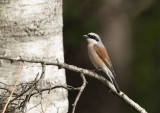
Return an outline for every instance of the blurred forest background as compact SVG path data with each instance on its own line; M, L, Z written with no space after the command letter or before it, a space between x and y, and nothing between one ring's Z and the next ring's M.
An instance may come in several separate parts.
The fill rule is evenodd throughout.
M159 81L160 81L160 15L160 0L82 0L64 0L63 12L64 22L64 43L65 59L66 63L72 64L80 67L90 69L94 69L88 57L87 45L87 41L81 37L83 35L92 32L98 33L102 38L103 42L107 49L111 58L114 69L117 75L115 80L117 80L121 90L124 92L131 98L138 103L143 107L150 113L159 113L160 97ZM102 84L91 78L87 77L88 84L81 97L79 101L76 109L76 113L137 113L131 107L127 105L121 100L108 91ZM67 81L69 85L77 86L81 85L81 78L75 73L67 71ZM71 106L77 93L78 92L69 92L70 106Z

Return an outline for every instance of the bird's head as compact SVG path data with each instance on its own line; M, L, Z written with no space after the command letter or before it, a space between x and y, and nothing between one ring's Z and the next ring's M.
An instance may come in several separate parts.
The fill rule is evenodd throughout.
M87 35L83 35L84 38L86 38L89 44L95 44L99 42L101 42L101 40L99 36L100 35L98 35L95 33L88 33Z

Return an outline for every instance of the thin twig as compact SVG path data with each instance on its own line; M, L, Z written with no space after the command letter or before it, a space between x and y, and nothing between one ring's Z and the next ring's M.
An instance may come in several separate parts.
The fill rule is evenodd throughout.
M41 92L41 107L42 113L44 113L43 106L42 104L44 103L42 103L43 97Z
M79 99L83 91L86 86L86 84L87 82L83 73L81 73L81 77L83 81L83 82L79 90L79 92L73 104L71 105L73 106L72 113L75 113L75 109Z
M4 88L0 88L0 89L5 90L10 93L12 93L12 91L8 90L10 89ZM17 94L13 92L13 96L14 95L18 96L17 95Z
M36 107L42 103L40 103L36 105L27 110L26 113L30 111L32 109Z
M59 88L63 88L67 90L72 91L79 90L81 88L79 87L76 88L72 87L72 88L62 85L57 86L51 87L51 89L51 90ZM39 93L46 91L49 91L50 89L50 88L42 88L44 89L39 89ZM36 92L35 92L30 95L32 96L37 94L37 92Z
M25 62L23 62L23 64L18 76L16 82L12 91L8 99L7 103L6 103L4 108L3 109L2 113L4 113L5 112L10 100L11 99L17 84L21 75L21 73L25 64Z
M46 104L45 111L44 113L46 113L48 105L50 99L51 89L51 83L50 86L49 93Z

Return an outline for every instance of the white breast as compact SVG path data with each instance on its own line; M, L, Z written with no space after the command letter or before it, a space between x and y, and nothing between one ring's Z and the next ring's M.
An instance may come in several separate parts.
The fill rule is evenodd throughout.
M94 44L89 44L88 47L88 51L89 57L92 63L96 68L100 68L101 66L100 62L98 62L99 58L99 57L94 49Z

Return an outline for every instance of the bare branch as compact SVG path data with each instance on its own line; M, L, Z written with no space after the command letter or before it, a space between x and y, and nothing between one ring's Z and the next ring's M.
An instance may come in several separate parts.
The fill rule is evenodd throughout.
M101 82L106 86L116 95L123 100L123 101L129 105L138 112L141 113L147 113L147 111L138 104L131 99L124 93L122 91L119 93L117 93L114 87L107 79L100 75L96 73L94 73L91 71L86 69L80 68L76 66L67 64L66 63L62 63L56 60L49 60L51 59L47 60L40 59L28 58L24 58L18 57L14 58L9 56L1 56L0 54L0 59L4 59L14 61L12 62L17 61L19 61L24 62L22 61L33 63L40 63L44 64L45 63L47 65L55 65L60 67L63 68L77 72L82 73L85 75L87 75ZM49 90L48 88L47 90Z
M83 81L83 82L79 90L79 92L75 100L75 101L72 106L73 106L72 113L75 113L75 109L78 101L83 91L86 86L86 84L87 82L83 73L81 73L81 77Z

